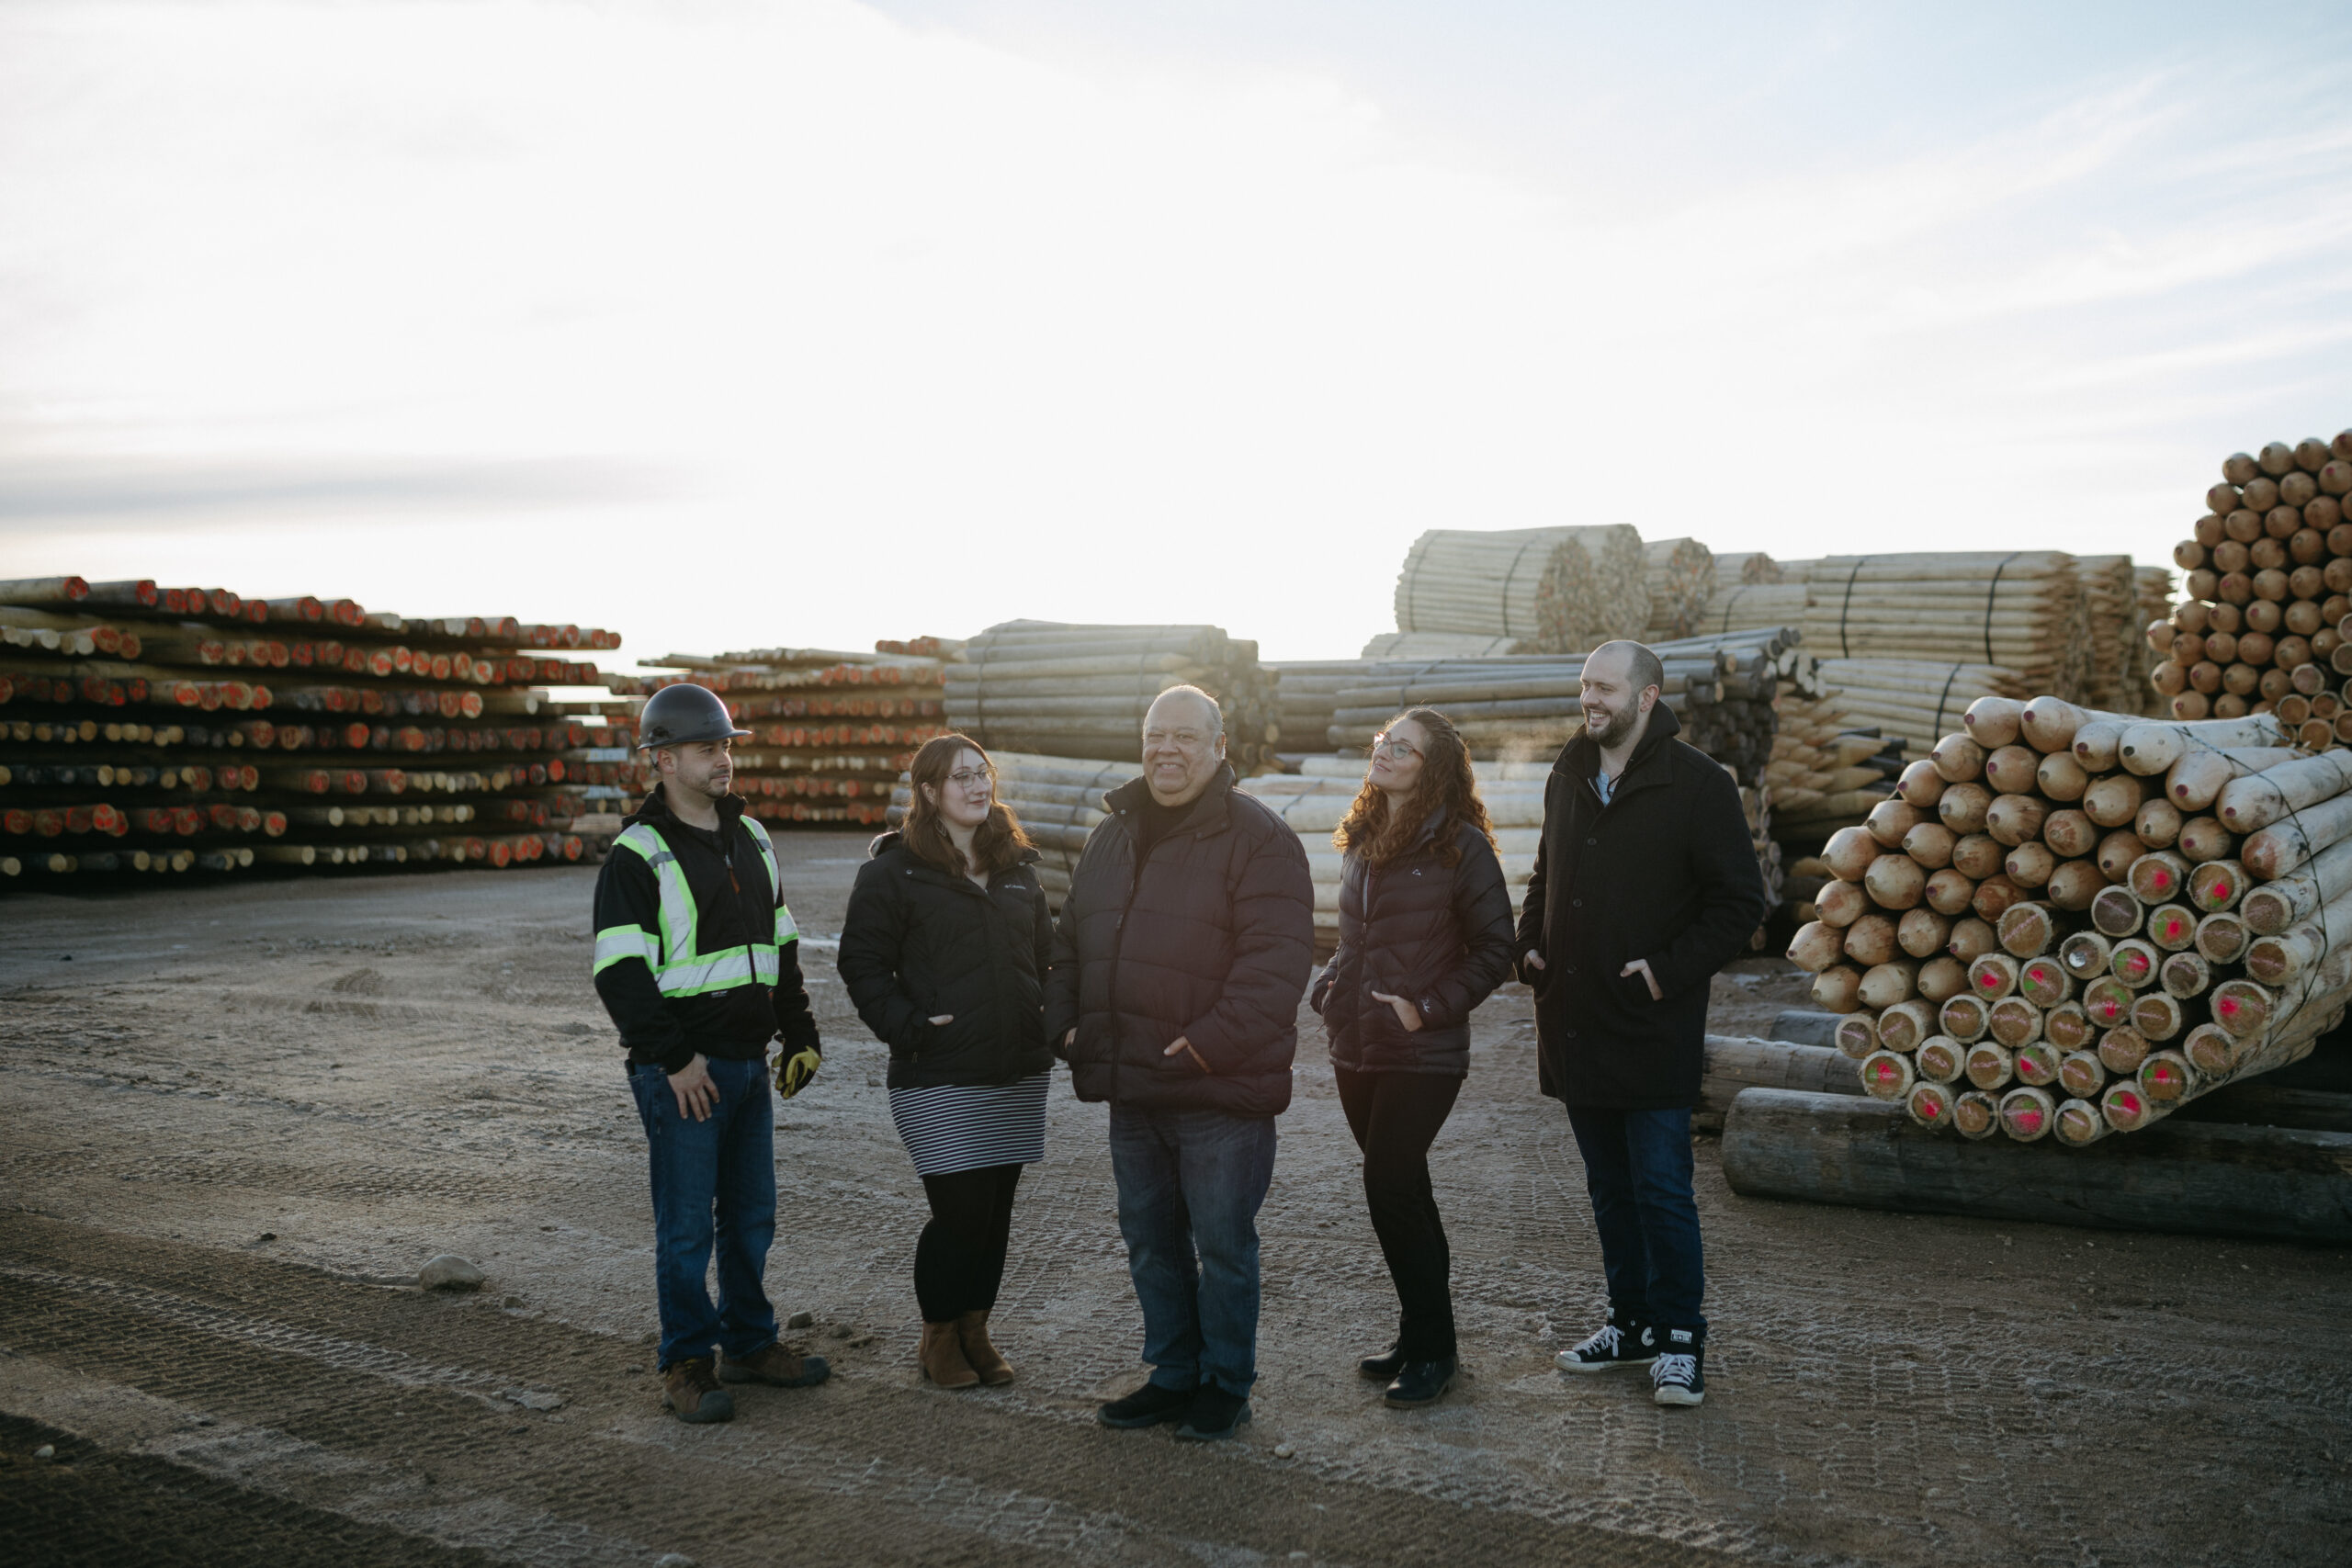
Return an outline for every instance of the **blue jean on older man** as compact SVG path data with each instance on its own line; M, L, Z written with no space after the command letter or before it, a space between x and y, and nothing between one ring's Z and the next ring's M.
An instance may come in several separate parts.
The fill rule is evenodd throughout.
M657 1065L632 1065L628 1075L648 1140L656 1234L656 1266L662 1369L721 1349L730 1360L745 1359L777 1341L777 1321L763 1287L764 1264L776 1229L772 1105L765 1061L707 1059L707 1069L718 1091L718 1106L701 1122L683 1113L667 1077ZM716 1250L719 1297L715 1306L705 1283Z
M1235 1116L1214 1111L1129 1107L1114 1101L1110 1110L1110 1144L1122 1231L1145 1324L1144 1359L1153 1366L1152 1383L1180 1391L1210 1383L1238 1397L1247 1397L1255 1381L1255 1337L1260 1310L1259 1237L1254 1222L1270 1187L1277 1140L1274 1119Z

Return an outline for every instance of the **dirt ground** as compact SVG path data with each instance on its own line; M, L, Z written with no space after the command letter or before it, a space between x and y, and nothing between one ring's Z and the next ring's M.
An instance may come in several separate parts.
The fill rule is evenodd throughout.
M612 1033L588 982L590 870L449 874L81 895L9 894L0 914L0 1561L28 1563L290 1562L770 1563L1804 1562L2345 1564L2352 1557L2352 1259L2333 1250L1815 1208L1733 1198L1702 1139L1699 1194L1710 1253L1710 1397L1701 1410L1657 1410L1637 1375L1569 1380L1549 1363L1602 1313L1597 1247L1566 1117L1536 1094L1529 1000L1514 987L1479 1013L1469 1084L1433 1157L1453 1246L1466 1377L1444 1404L1389 1412L1351 1362L1385 1344L1395 1311L1311 1014L1263 1227L1265 1297L1255 1422L1236 1443L1202 1447L1095 1427L1091 1405L1139 1382L1140 1326L1114 1223L1102 1110L1055 1091L1047 1157L1023 1182L999 1324L1021 1378L1007 1389L946 1395L918 1382L910 1265L923 1200L886 1115L884 1053L851 1013L829 959L863 834L781 837L829 1058L818 1083L778 1112L783 1222L769 1289L837 1371L819 1390L741 1392L732 1425L689 1429L659 1412L645 1162ZM1804 994L1801 978L1762 959L1717 981L1715 1030L1745 1032ZM390 1284L444 1250L481 1261L489 1287L454 1299Z

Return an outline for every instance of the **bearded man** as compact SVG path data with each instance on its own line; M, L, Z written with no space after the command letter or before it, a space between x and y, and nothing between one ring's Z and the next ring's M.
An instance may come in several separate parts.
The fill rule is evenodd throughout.
M1556 1359L1571 1373L1648 1366L1656 1404L1695 1406L1703 1400L1702 1250L1692 1187L1691 1111L1700 1095L1710 979L1744 948L1767 914L1767 895L1735 781L1721 765L1678 739L1679 720L1659 699L1666 677L1657 654L1640 643L1616 640L1588 654L1580 679L1584 731L1563 749L1546 782L1544 825L1518 926L1522 977L1534 988L1542 1093L1564 1101L1585 1167L1611 1302L1607 1324Z

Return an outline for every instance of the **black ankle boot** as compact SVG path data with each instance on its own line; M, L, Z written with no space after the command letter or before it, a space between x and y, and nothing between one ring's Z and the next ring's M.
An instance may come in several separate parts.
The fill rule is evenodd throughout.
M1399 1347L1393 1345L1387 1351L1363 1359L1357 1366L1360 1375L1369 1380L1384 1382L1393 1381L1407 1364Z
M1456 1372L1457 1363L1454 1358L1449 1357L1442 1359L1411 1361L1403 1364L1396 1377L1385 1391L1384 1402L1391 1406L1412 1407L1434 1404L1446 1393Z

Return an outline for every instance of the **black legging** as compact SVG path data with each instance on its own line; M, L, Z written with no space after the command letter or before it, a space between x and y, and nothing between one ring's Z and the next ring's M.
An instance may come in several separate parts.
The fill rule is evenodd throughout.
M1338 1089L1350 1127L1363 1155L1363 1179L1371 1218L1401 1304L1398 1351L1406 1360L1446 1359L1455 1356L1454 1325L1450 1296L1450 1249L1433 1196L1427 1161L1428 1151L1453 1108L1463 1081L1461 1077L1402 1072L1362 1072L1334 1067Z
M915 1284L922 1318L931 1323L948 1323L970 1312L993 1308L1006 1261L1014 1194L1023 1168L1017 1163L923 1177L933 1215L920 1235L915 1260Z

